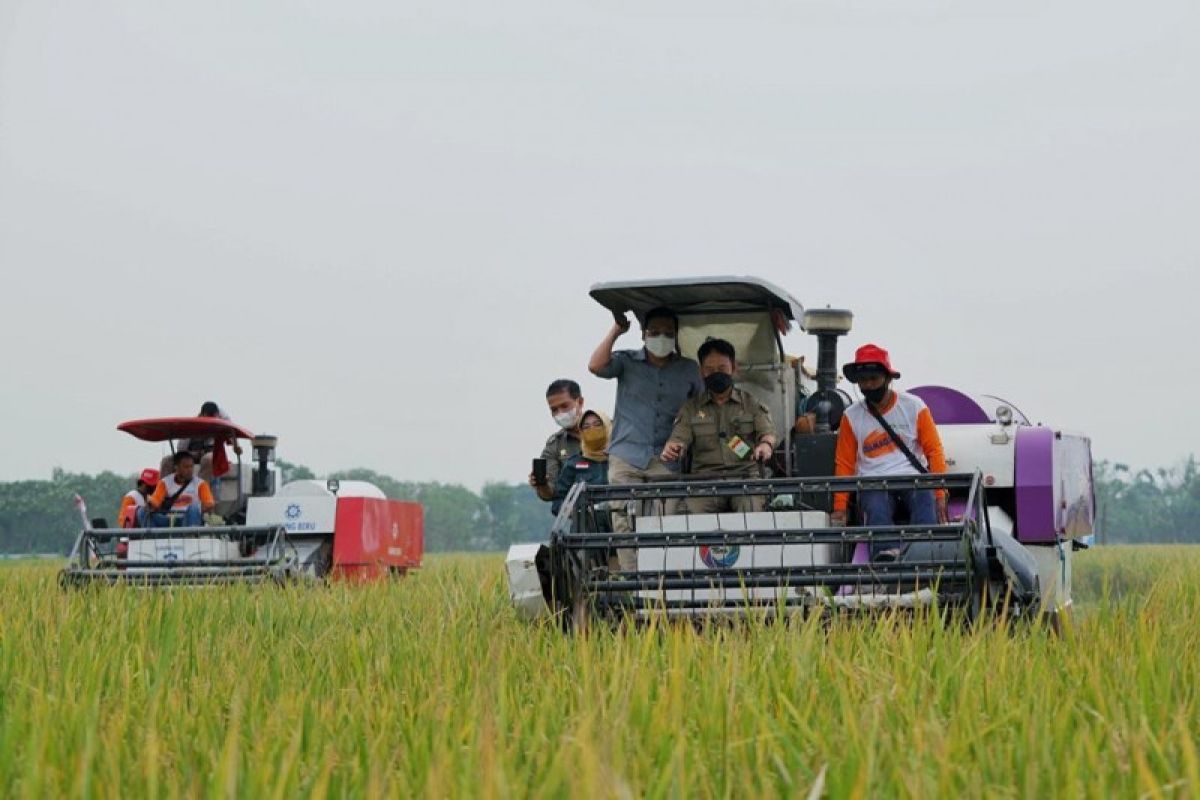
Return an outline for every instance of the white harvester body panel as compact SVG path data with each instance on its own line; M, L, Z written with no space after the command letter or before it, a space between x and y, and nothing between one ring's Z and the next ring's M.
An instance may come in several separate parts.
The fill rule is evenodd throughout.
M329 490L327 481L307 479L290 482L283 486L275 495L281 497L297 497L302 496L352 498L368 498L382 500L387 500L385 493L378 487L366 481L350 480L343 480L338 482L336 495Z
M337 498L327 492L325 496L301 495L286 495L282 492L272 497L252 497L247 502L247 524L251 526L272 525L283 525L288 534L333 534L335 530L337 507Z
M242 558L238 542L215 538L177 539L166 538L160 539L139 539L128 542L128 560L133 561L155 561L167 563L178 561L203 561L222 562L236 560ZM170 537L170 528L163 528L163 537ZM129 572L136 573L138 568L131 568Z
M679 547L639 548L637 552L638 571L702 571L706 569L731 569L809 567L834 563L837 549L831 545L790 544L789 545L735 545L728 547ZM798 511L676 515L636 518L637 533L701 533L826 527L829 519L823 511ZM695 589L639 592L641 597L647 599L710 601L770 600L785 597L795 598L808 593L806 589L746 588L715 587L711 589Z
M1042 597L1043 607L1046 611L1071 609L1072 603L1072 593L1073 548L1071 542L1067 541L1052 545L1026 545L1037 563Z
M1012 488L1015 483L1015 431L1011 426L1007 427L996 424L944 425L939 430L947 460L948 472L981 472L986 488Z
M536 564L536 558L539 552L546 545L534 543L510 545L506 558L506 571L508 579L510 598L519 615L525 620L533 620L550 615L550 609L545 600Z

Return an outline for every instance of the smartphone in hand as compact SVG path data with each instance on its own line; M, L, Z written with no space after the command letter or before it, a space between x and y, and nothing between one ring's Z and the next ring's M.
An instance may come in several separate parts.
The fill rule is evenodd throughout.
M547 481L547 460L543 458L535 458L532 462L532 471L536 485L546 485Z

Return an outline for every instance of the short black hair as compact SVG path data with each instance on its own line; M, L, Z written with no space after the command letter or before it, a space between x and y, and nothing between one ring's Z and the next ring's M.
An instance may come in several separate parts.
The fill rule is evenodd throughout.
M213 401L207 401L202 404L199 415L203 417L212 417L219 416L220 412L218 404Z
M697 358L698 362L703 362L707 356L714 352L729 358L731 362L736 363L736 352L734 346L727 340L716 338L708 338L700 347L698 351Z
M664 306L660 306L647 311L644 317L643 328L647 328L653 319L670 319L674 324L677 331L680 323L677 314L669 308Z
M572 399L579 399L581 396L581 390L580 386L576 381L569 379L559 379L552 382L546 390L546 398L566 391Z
M173 464L178 466L181 461L185 459L190 459L194 464L197 460L196 455L190 451L186 450L180 450L173 456Z

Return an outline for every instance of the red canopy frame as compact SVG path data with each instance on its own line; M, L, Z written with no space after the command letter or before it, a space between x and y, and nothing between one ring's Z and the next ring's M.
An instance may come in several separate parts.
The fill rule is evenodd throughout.
M144 441L155 442L194 438L239 439L254 439L253 433L227 420L217 417L174 417L133 420L118 424L117 429Z

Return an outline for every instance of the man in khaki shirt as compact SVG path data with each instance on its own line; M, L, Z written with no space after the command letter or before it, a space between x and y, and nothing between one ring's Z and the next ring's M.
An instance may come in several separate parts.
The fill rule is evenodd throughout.
M579 426L584 412L584 401L579 384L571 379L559 379L550 384L546 393L546 399L549 410L559 429L549 436L540 455L546 462L546 480L540 484L531 471L528 482L541 500L549 502L563 499L556 495L556 484L564 462L580 454L581 446Z
M767 408L748 393L734 387L733 376L737 369L735 349L728 341L711 338L701 346L698 356L706 390L685 402L661 456L664 462L678 461L689 447L692 454L691 477L703 479L729 479L761 476L760 465L771 457L776 441L776 431ZM764 507L763 497L703 497L687 499L686 506L689 513L709 513L757 511Z

